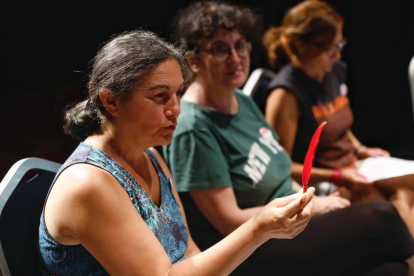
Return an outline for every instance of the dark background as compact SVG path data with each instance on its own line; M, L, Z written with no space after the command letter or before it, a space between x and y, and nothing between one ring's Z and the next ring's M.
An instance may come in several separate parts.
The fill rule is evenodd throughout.
M18 1L1 3L0 20L2 28L1 47L1 59L2 63L0 113L1 135L0 146L0 180L12 164L22 158L36 156L63 163L78 143L62 133L62 109L70 103L81 100L85 97L89 62L93 57L100 45L113 35L124 31L142 28L154 31L163 37L169 39L171 21L177 11L192 1L109 1L103 0L98 2L55 1L50 3L37 1L24 3ZM414 53L414 24L413 19L414 1L357 0L337 0L331 2L345 19L344 36L348 38L348 44L343 53L343 60L349 64L348 82L351 104L355 117L353 131L363 143L388 149L394 156L414 160L414 133L413 112L408 80L408 64ZM265 27L279 25L286 10L301 1L276 0L268 1L261 0L251 1L244 0L236 2L250 7L263 14ZM263 50L256 46L253 51L252 69L268 66Z

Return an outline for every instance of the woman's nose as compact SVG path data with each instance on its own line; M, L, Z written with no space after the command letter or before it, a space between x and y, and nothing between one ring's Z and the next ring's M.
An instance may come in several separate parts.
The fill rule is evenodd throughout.
M240 62L241 60L240 56L239 55L235 49L233 48L230 50L229 57L228 59L232 60L234 62Z
M170 116L174 116L178 117L181 111L180 106L180 100L178 95L175 95L170 98L168 103L166 109L165 113L167 117Z

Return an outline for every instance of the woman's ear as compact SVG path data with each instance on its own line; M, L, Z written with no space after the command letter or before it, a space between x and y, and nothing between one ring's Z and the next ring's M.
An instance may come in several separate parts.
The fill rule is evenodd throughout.
M100 91L99 92L99 97L104 107L108 113L115 117L118 115L119 101L118 97L114 96L110 91L104 89Z
M187 61L188 65L192 72L196 73L200 72L199 71L198 61L195 54L191 52L187 52L185 55L185 57Z
M294 42L294 46L299 56L303 56L303 54L309 50L307 46L302 42L297 40L297 41Z

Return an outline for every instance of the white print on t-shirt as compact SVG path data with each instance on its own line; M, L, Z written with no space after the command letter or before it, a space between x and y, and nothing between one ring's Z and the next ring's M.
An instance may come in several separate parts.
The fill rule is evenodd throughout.
M271 131L267 128L266 127L262 127L259 131L261 133L262 137L259 138L259 141L263 144L267 146L275 155L276 153L277 155L278 151L283 151L283 147L281 147L281 146L273 136Z
M253 142L249 152L248 157L247 163L244 167L244 171L249 175L253 182L253 186L257 185L263 177L267 169L267 165L268 165L271 159L269 155L261 148L257 142ZM259 142L267 147L275 154L283 150L283 149L273 136L271 131L267 127L262 127L259 131L261 135L259 138Z
M244 171L248 174L253 181L253 186L256 186L257 184L262 178L266 171L268 163L270 162L270 158L256 142L254 142L251 147L250 150L248 157L247 163L244 167Z

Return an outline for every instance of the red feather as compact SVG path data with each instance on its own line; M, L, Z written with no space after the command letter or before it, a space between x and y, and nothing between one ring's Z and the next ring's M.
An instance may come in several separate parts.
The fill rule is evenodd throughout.
M323 126L328 122L324 121L319 126L315 132L312 138L305 158L303 168L302 176L303 192L307 192L307 185L310 178L311 171L312 169L312 165L314 158L314 154L317 146L319 142L319 138L323 128Z

